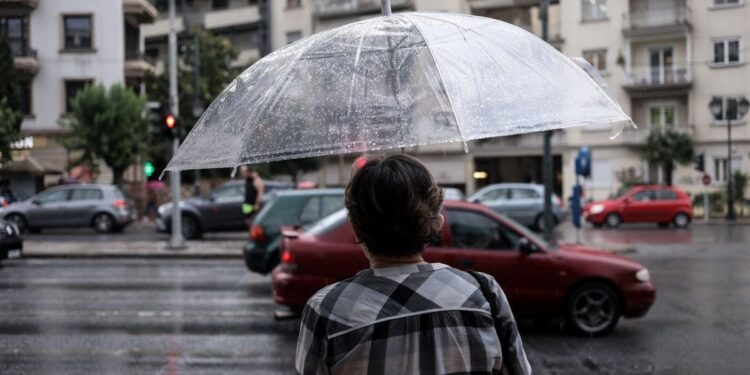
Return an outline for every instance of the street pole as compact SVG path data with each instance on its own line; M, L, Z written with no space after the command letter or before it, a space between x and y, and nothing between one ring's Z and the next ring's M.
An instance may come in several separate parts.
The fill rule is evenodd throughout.
M703 198L704 218L704 222L708 222L709 220L710 207L709 206L709 200L707 188L707 186L704 182L703 187Z
M543 168L544 196L544 237L553 247L556 242L554 234L554 221L552 211L553 168L553 159L551 153L551 143L552 131L544 131L543 160ZM548 32L549 20L548 13L550 0L542 0L540 6L540 14L542 26L542 38L545 42L548 41Z
M728 221L732 221L736 220L736 216L734 207L733 186L732 159L731 118L732 114L728 113L727 116L728 141L727 142L728 149L727 160L727 170L725 178L727 178L727 195L728 193L727 201L728 209L726 218Z
M390 0L381 0L381 12L383 16L388 16L392 15L391 2Z
M169 34L168 38L169 46L169 79L170 107L172 115L177 119L179 116L179 107L177 87L177 39L175 25L175 0L169 0ZM185 247L184 239L182 235L180 200L180 171L170 171L170 187L172 198L172 209L171 232L168 249L181 249ZM173 155L176 155L179 145L179 137L175 136L173 140Z

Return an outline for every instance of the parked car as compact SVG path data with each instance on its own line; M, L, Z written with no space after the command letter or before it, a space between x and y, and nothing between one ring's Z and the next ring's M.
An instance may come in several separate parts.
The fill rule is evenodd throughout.
M614 199L596 202L586 205L583 210L583 215L587 221L598 227L605 225L612 228L618 227L622 222L653 222L658 223L660 227L667 227L671 224L678 228L686 228L690 223L693 215L692 202L689 196L682 190L676 187L655 185L643 185L633 187L619 197Z
M100 233L108 233L123 229L135 219L136 215L132 202L126 198L122 191L114 185L92 184L58 186L48 189L26 200L9 205L0 211L0 215L7 221L15 225L22 232L26 230L36 232L44 228L61 227L91 227Z
M464 200L465 197L464 194L460 189L447 187L442 187L443 192L443 196L445 200Z
M245 187L245 180L234 180L215 188L209 195L187 199L181 202L182 224L183 236L187 239L200 238L204 232L233 231L247 230L244 216L241 207L244 201ZM165 203L158 208L158 217L156 223L157 232L171 232L172 203ZM261 204L268 204L279 191L293 188L293 184L271 181L264 181L265 192Z
M255 219L251 231L251 240L242 248L247 268L251 271L263 274L269 273L279 262L279 249L281 241L281 226L301 227L315 223L320 219L344 207L344 189L311 189L286 191L277 194L276 198L264 207Z
M483 204L500 214L505 215L526 226L541 230L544 225L544 186L537 184L513 183L503 183L486 186L470 196L466 201ZM553 195L553 211L555 226L566 219L567 213L563 204L557 195Z
M621 317L634 318L644 316L655 300L655 289L650 280L649 271L639 263L611 253L583 246L567 245L552 247L537 235L521 225L481 205L447 200L442 211L446 219L440 244L426 248L424 255L426 261L444 263L457 268L478 270L493 275L504 289L515 313L523 317L540 318L564 317L573 329L589 335L603 335L613 330ZM283 228L285 238L282 245L281 263L272 273L273 299L278 303L298 311L316 291L327 285L352 276L357 272L368 267L368 261L356 241L346 213L342 210L322 220L304 232Z
M14 224L0 221L0 261L7 259L12 259L21 257L23 249L23 242L20 231Z

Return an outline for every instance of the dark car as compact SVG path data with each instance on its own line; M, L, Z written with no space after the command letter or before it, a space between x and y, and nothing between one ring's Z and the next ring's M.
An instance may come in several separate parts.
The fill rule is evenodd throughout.
M685 228L690 224L693 215L692 202L689 196L682 190L673 186L650 185L642 185L631 188L618 198L604 201L594 202L585 206L583 212L585 219L596 227L607 226L613 228L617 227L624 222L649 222L658 223L660 227L667 227L671 224L678 228Z
M0 221L0 261L6 259L12 259L21 257L23 249L23 241L19 229L14 224Z
M181 202L182 222L182 228L183 236L187 239L199 238L204 232L234 231L247 230L244 216L241 207L244 201L245 187L245 180L234 180L215 188L209 195L187 199ZM161 232L171 232L172 203L166 203L158 208L158 217L156 223L157 230ZM270 202L279 191L293 188L293 184L271 181L264 181L265 191L261 205Z
M44 228L63 227L91 227L100 233L108 233L123 229L135 219L136 215L132 202L126 198L122 191L114 185L92 184L82 184L78 185L67 185L50 188L26 200L11 204L0 211L3 219L17 226L21 232L28 230L34 233Z
M339 210L344 207L344 189L312 189L282 192L278 194L275 199L263 208L256 218L251 230L251 240L242 248L247 268L251 271L263 274L269 273L279 262L279 250L281 239L281 226L300 227L314 223L326 216Z
M445 200L443 213L446 219L439 245L428 247L423 254L426 261L444 263L457 268L481 271L493 275L504 289L514 312L523 317L538 318L565 318L572 328L587 335L603 335L614 329L621 317L636 318L645 315L655 300L655 289L651 282L648 270L637 262L604 251L573 245L550 246L527 228L481 205ZM273 300L298 311L316 291L329 284L351 277L357 272L368 267L368 261L357 242L343 210L321 220L304 233L284 228L285 238L282 245L281 264L273 270Z

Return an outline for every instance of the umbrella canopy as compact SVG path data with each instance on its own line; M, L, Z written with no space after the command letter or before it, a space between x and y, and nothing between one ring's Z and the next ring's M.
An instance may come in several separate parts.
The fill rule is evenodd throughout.
M232 167L242 164L421 145L473 140L584 125L602 125L631 121L616 103L574 62L531 33L503 21L467 15L413 12L373 18L314 35L272 53L249 68L233 81L205 112L168 165L167 170Z

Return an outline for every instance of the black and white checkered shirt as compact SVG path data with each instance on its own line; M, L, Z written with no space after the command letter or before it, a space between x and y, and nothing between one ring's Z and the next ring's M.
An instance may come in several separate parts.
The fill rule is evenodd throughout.
M531 370L509 305L502 290L494 279L484 274L490 281L499 306L499 314L493 322L488 301L484 298L478 283L472 275L445 265L436 263L363 270L352 278L327 286L311 297L304 309L296 356L296 370L302 374L491 374L506 370L511 374L530 374ZM503 328L499 339L494 323Z

